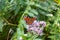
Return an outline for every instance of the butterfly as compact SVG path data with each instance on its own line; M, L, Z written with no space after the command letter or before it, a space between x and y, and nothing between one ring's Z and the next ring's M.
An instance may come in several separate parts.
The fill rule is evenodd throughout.
M24 20L25 20L27 24L31 25L36 19L36 17L31 18L29 17L25 17Z

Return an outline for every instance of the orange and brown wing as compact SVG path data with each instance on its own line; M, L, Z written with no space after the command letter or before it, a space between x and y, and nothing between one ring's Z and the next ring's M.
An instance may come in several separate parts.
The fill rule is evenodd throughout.
M34 18L32 18L26 17L25 19L26 23L30 25L31 24L35 21L33 20L36 20L35 16Z

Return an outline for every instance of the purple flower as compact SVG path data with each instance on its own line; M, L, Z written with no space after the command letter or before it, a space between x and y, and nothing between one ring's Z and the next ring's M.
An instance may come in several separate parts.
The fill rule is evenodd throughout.
M40 26L39 22L35 20L32 24L32 25L37 27Z
M42 35L43 34L43 30L46 25L46 22L42 21L39 22L35 20L31 25L28 25L28 32L29 32L33 31L39 35ZM40 27L41 26L43 27Z
M42 21L40 21L40 25L42 25L42 27L46 27L46 22Z
M40 29L38 29L37 33L40 34L44 31L43 30L41 27Z

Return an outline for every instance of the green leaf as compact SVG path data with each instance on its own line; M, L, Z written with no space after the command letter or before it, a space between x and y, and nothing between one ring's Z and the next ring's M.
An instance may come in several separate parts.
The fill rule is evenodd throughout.
M34 17L34 14L30 12L27 14L32 17Z
M2 31L3 25L4 27L3 21L4 20L0 19L0 32L2 32Z
M33 9L29 11L36 15L38 15L38 14L37 10Z
M34 40L43 40L38 38L37 38Z

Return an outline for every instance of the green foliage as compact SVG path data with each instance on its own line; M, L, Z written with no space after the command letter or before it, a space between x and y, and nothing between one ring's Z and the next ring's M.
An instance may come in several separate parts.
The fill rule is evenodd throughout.
M59 5L53 0L0 0L0 39L3 40L19 40L21 36L24 40L60 40L60 11L59 13L60 9L60 5ZM41 21L39 20L46 21L47 24L45 29L44 30L44 35L43 36L33 35L30 33L25 30L27 30L27 26L24 19L24 16L37 17L37 20ZM10 29L12 29L11 33L10 30ZM13 31L13 32L12 33L12 31Z
M0 18L0 31L2 31L3 25L4 27L3 21L4 20Z

